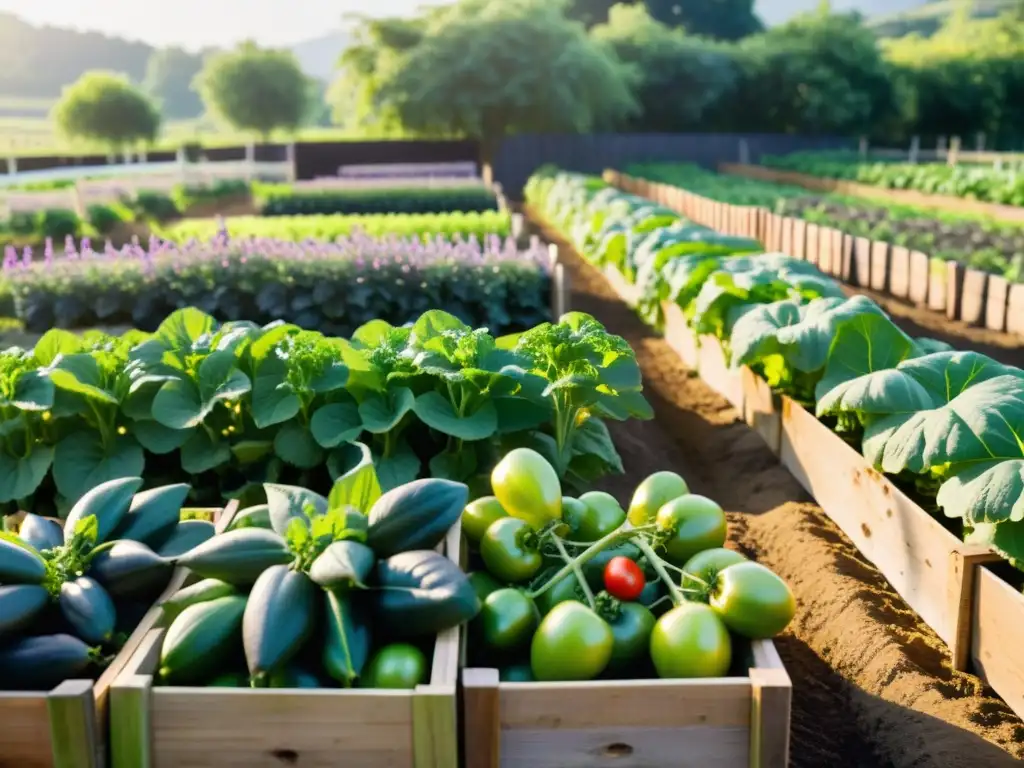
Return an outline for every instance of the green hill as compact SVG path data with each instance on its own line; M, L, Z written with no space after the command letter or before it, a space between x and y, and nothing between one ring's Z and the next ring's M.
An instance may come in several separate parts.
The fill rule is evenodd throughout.
M932 0L923 5L909 10L879 16L869 19L868 24L881 37L900 37L914 33L929 36L935 33L953 12L958 4L958 0ZM1013 7L1020 0L974 0L973 18L992 18Z

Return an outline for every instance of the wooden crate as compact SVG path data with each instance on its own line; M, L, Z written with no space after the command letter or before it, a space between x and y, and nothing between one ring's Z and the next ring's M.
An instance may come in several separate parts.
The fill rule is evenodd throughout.
M726 358L720 341L715 336L705 335L700 337L699 341L697 369L702 379L713 389L724 397L734 407L742 414L744 394L742 376L740 369L730 367Z
M112 768L228 768L266 768L291 765L325 768L336 765L375 767L455 768L458 764L455 686L457 681L460 628L453 628L438 635L434 647L430 682L411 690L347 689L247 689L153 686L164 628L152 629L111 687ZM449 532L443 546L449 557L458 563L461 531L457 523Z
M753 642L749 672L744 676L705 679L510 683L500 682L497 669L471 668L462 671L465 768L567 768L610 764L624 768L676 768L684 764L707 768L784 768L788 765L791 682L771 641Z
M664 301L662 305L664 321L664 336L666 341L681 359L684 365L691 370L697 370L699 359L698 346L696 336L687 324L681 308L673 302Z
M743 406L742 410L744 421L764 439L772 453L778 456L780 452L782 431L781 416L781 398L771 390L766 382L746 365L740 368L743 397Z
M626 277L616 268L612 266L606 266L603 271L607 280L615 292L620 298L624 302L631 307L635 307L639 300L641 293L640 289L636 286L628 281Z
M143 644L148 632L156 625L161 612L155 605L144 616L121 650L97 680L67 680L49 692L0 692L0 765L15 768L102 768L107 765L107 709L111 687L132 656ZM188 575L182 568L173 573L162 598L179 590ZM237 509L237 502L233 502L222 512L215 510L214 515L219 528L227 525Z
M875 565L892 586L921 617L952 649L970 634L970 570L991 556L986 550L966 545L867 463L863 457L794 400L782 398L781 461L867 559Z

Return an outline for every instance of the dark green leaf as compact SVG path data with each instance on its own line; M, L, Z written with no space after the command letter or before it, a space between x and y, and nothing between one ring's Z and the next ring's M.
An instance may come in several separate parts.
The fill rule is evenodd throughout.
M53 477L59 491L67 499L76 500L96 486L109 480L130 477L140 477L143 473L145 463L142 448L132 435L115 436L106 447L97 432L76 432L62 439L55 448L53 460Z
M497 412L493 401L485 400L473 413L457 414L449 401L437 392L428 392L416 398L413 410L421 421L434 429L462 440L474 441L489 438L497 432L498 424Z
M6 451L0 450L0 502L16 501L30 496L38 487L48 473L53 460L54 448L44 445L36 445L28 455L23 457L12 457Z
M342 443L351 442L357 439L363 430L363 426L358 407L354 403L346 402L326 404L315 411L311 419L310 424L311 432L317 443L324 448L334 448Z
M307 427L297 421L292 421L283 425L276 435L274 441L275 454L287 463L300 468L309 469L320 465L323 461L323 450Z
M416 398L411 390L405 387L399 387L380 393L370 392L358 408L360 420L366 430L373 434L381 434L391 431L414 406Z
M231 451L227 442L222 440L215 440L206 429L201 428L192 431L189 437L182 446L180 451L182 469L191 474L198 474L211 470L228 463L231 459Z

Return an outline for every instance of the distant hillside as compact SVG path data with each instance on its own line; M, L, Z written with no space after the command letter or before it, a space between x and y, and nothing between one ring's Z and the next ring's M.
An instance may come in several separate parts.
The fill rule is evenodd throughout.
M938 30L956 8L957 0L932 0L922 6L899 13L893 13L870 19L869 24L880 37L901 37L914 32L928 37ZM976 18L991 18L1014 6L1019 0L974 0L972 16Z
M831 8L836 12L857 11L866 18L906 11L921 6L927 0L831 0ZM820 0L756 0L755 8L761 19L768 25L780 24L799 14L815 10L820 5Z

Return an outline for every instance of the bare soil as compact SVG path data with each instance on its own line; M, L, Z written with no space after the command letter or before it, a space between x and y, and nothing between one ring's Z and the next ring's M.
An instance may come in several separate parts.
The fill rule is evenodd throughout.
M571 282L571 308L592 314L612 332L624 336L635 350L644 375L645 393L655 409L655 420L611 425L612 435L624 462L625 475L606 479L604 488L626 502L637 484L653 470L672 469L684 474L694 491L716 499L729 513L731 545L770 567L789 582L798 601L798 616L776 644L794 684L791 764L798 768L993 768L1016 765L1024 755L1024 725L978 678L951 670L945 645L902 600L804 491L730 406L684 366L668 345L618 300L599 272L585 263L552 232L542 233L559 245Z

